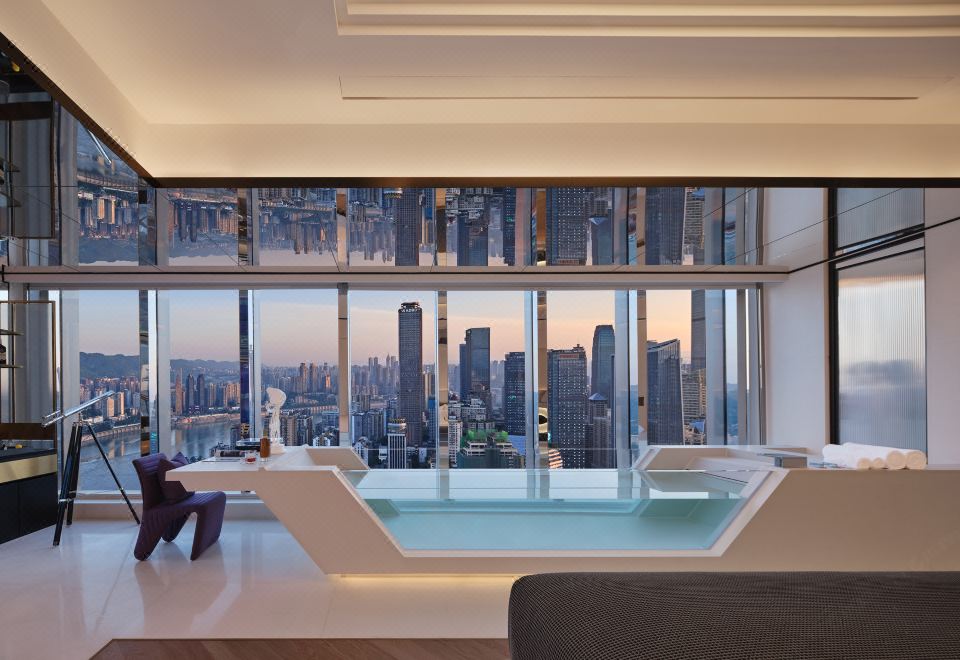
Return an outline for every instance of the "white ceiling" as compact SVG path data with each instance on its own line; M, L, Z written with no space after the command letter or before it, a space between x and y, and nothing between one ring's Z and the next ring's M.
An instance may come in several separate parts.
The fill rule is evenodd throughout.
M334 0L340 34L468 35L605 36L763 36L771 37L821 36L957 36L960 25L957 3L946 1L907 0L903 1L880 0L800 2L796 0L776 0L772 2L747 1L734 4L718 0L621 0L614 2L571 0L508 1L484 0Z
M267 154L243 162L215 162L237 152L236 142L284 145L293 126L318 149L346 140L368 157L349 156L350 176L364 175L363 163L377 162L378 173L406 174L410 159L364 137L364 128L413 130L439 151L438 139L479 126L509 125L511 131L554 125L567 136L572 127L626 126L739 125L742 132L752 125L874 125L879 136L888 126L958 128L960 120L960 3L914 2L773 3L673 2L494 2L479 0L432 2L352 0L166 0L154 2L119 0L0 0L5 18L1 29L77 102L132 151L156 175L284 174L332 175L330 160L284 161L284 154ZM586 147L583 158L603 158ZM645 154L649 170L659 159ZM473 169L491 170L492 162ZM194 153L204 143L207 154Z

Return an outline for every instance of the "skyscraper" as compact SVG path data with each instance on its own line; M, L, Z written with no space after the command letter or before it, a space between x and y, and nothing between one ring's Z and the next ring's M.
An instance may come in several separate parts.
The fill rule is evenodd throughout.
M705 196L703 188L685 188L685 195L683 241L684 263L688 260L695 265L704 264L703 216Z
M466 363L461 366L467 379L468 390L466 399L475 398L482 399L487 407L488 416L491 412L490 363L490 328L470 328L466 330L464 343Z
M451 468L457 467L457 455L460 447L463 427L462 423L456 418L449 419L448 434L448 452Z
M614 263L614 239L612 211L613 206L612 201L613 189L606 187L595 187L591 192L588 209L592 265L608 265Z
M489 217L487 208L479 209L462 209L457 212L457 265L464 266L488 266Z
M503 253L504 263L511 266L516 265L515 251L516 239L515 241L516 221L516 188L512 187L502 188L502 223L503 245Z
M518 435L522 436L526 434L525 419L525 352L511 352L506 354L504 366L504 380L503 401L506 430L509 435Z
M548 265L585 265L587 261L587 242L588 232L587 203L591 188L579 187L551 187L546 190L547 225L546 229L547 261Z
M548 428L550 436L550 447L560 450L564 468L586 468L585 451L585 425L587 390L586 352L582 346L577 345L573 349L548 350Z
M313 438L313 418L309 413L283 412L280 415L280 430L283 443L288 446L295 446L310 445Z
M597 265L609 265L614 263L613 248L613 219L608 215L599 216L594 215L589 218L591 241L592 264Z
M689 424L693 421L706 419L706 335L705 290L700 289L691 291L691 362L689 368L689 373L684 375L683 392L684 423Z
M182 369L177 372L175 383L174 413L179 416L184 415L184 389L182 379Z
M680 355L680 343L677 338L660 343L648 341L647 352L648 392L648 444L683 444L683 412Z
M468 364L467 347L465 343L459 344L459 386L458 393L460 401L468 401L470 397L470 373Z
M591 393L601 393L608 402L613 400L613 383L614 379L613 368L613 359L615 348L615 337L613 325L598 325L595 329L591 357L591 374L590 389Z
M705 306L705 289L691 290L691 369L696 370L706 369L706 329Z
M196 394L196 385L194 377L192 373L188 373L185 394L185 412L189 415L193 413L196 405L197 407Z
M424 402L422 344L422 310L418 302L407 302L401 304L398 314L399 344L399 384L397 396L398 400L398 416L406 421L406 444L410 447L419 448L423 443L423 422Z
M649 265L678 265L682 264L684 227L685 189L681 187L653 187L646 189L645 214L645 263Z
M608 399L602 393L593 393L587 401L585 430L586 442L586 468L611 468L616 467L616 459L615 452L612 442L610 408Z
M695 421L705 419L706 413L706 401L705 370L701 369L697 370L690 368L681 373L683 405L683 424L690 424Z
M207 399L207 394L204 374L200 373L198 376L196 382L196 390L195 403L200 413L206 413L209 405Z
M408 426L403 419L395 419L388 424L387 434L388 462L387 468L392 469L402 469L407 467L406 454L407 441L409 437L408 430Z
M397 266L416 266L419 262L419 248L421 228L421 203L422 191L417 188L403 188L399 195L393 200L396 229L396 258L395 262Z

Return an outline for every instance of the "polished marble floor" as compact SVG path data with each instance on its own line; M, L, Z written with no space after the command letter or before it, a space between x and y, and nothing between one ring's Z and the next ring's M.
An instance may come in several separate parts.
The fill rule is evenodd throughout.
M0 658L88 658L113 638L506 638L507 604L513 577L345 577L324 575L280 524L272 521L227 521L220 541L195 562L189 561L192 522L173 544L162 543L147 562L137 562L132 555L137 529L133 522L81 520L65 531L61 547L52 547L52 528L0 546L0 600L4 605L5 634L0 637Z

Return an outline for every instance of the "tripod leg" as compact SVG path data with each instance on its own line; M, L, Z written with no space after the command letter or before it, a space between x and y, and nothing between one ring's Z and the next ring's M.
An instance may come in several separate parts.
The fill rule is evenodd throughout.
M76 452L75 447L79 444L78 431L77 425L73 425L67 452L64 455L64 461L61 481L61 485L56 526L53 545L58 546L60 542L64 521L71 498L70 487L71 489L71 477L74 472L74 464Z
M137 524L139 525L141 522L131 502L119 480L113 469L104 449L97 438L92 428L88 425L87 427L93 439L95 444L99 450L110 473Z
M59 546L66 512L67 504L66 500L61 500L58 505L58 511L53 546Z
M69 490L66 520L68 526L72 525L73 520L74 504L77 492L78 484L83 429L82 425L78 425L75 444L72 445L73 462L69 480Z

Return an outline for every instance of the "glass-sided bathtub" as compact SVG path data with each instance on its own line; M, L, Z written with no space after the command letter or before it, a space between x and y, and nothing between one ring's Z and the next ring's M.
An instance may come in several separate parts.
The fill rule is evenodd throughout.
M763 480L766 472L742 470L724 472L611 470L469 470L443 472L408 470L344 471L344 475L400 546L407 550L573 551L654 550L690 550L710 548L742 506L747 496Z

